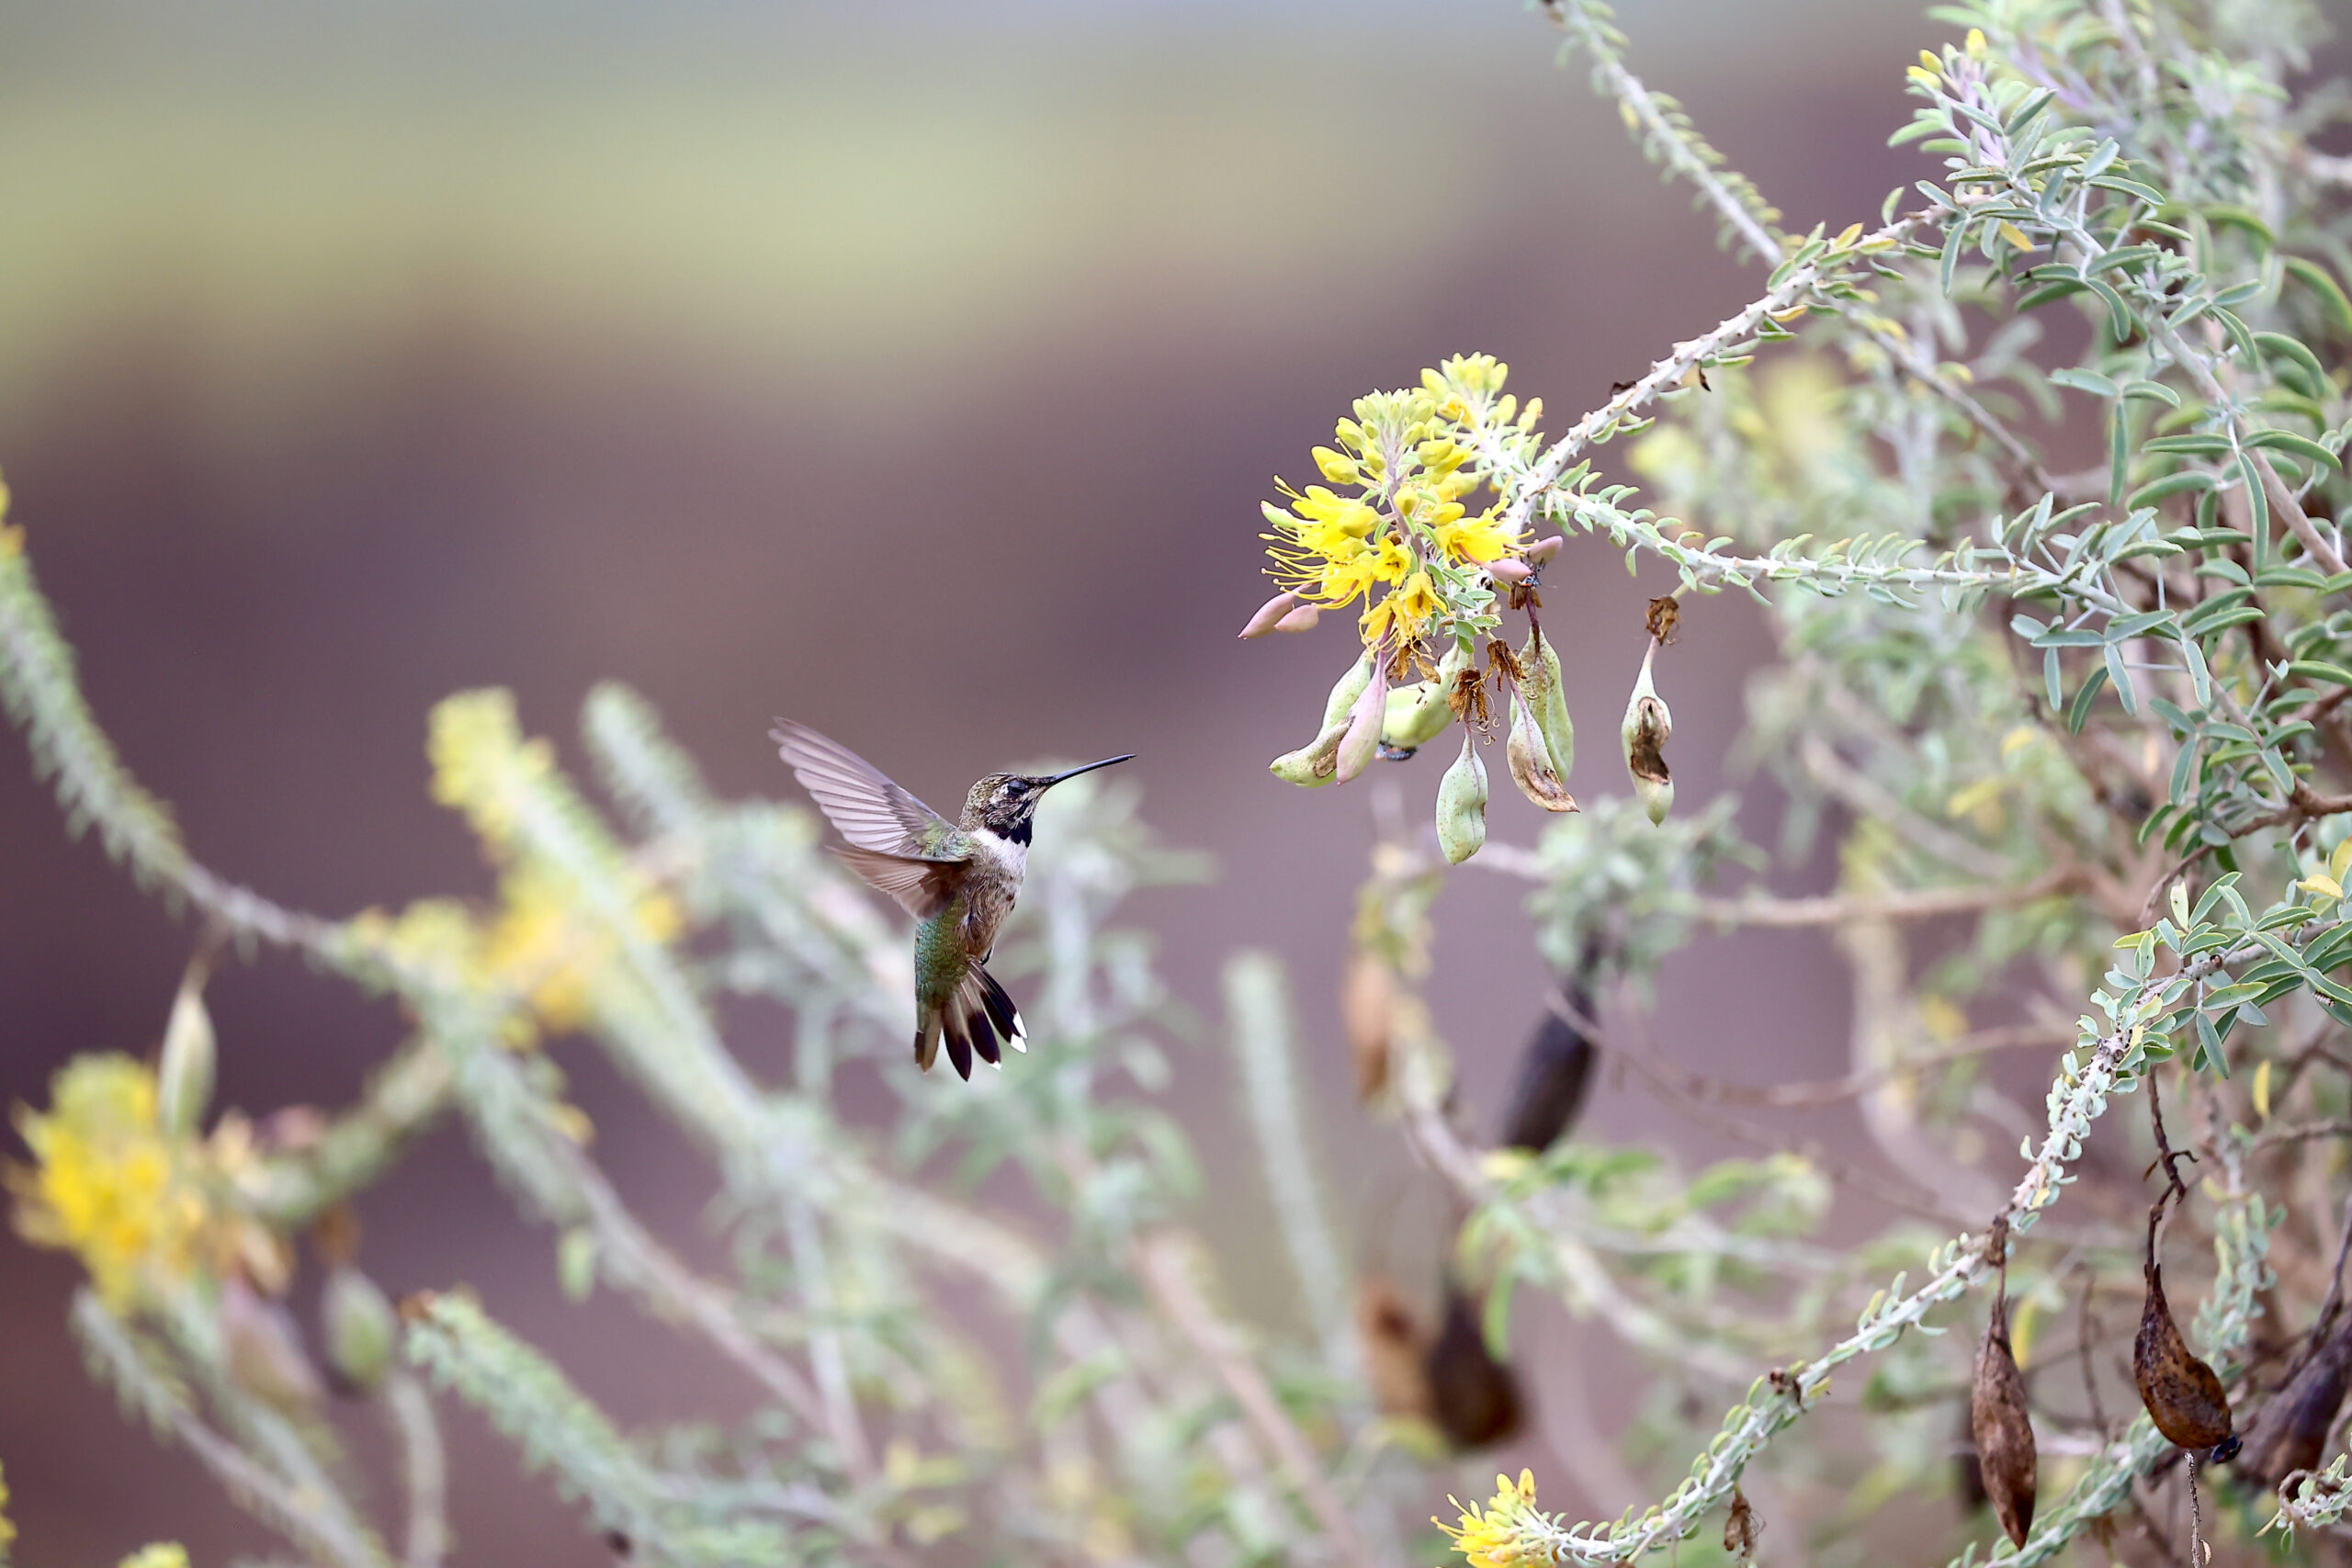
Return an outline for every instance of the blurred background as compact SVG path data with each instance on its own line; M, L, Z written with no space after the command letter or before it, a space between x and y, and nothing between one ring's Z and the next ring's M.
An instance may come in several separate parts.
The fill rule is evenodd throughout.
M763 732L783 713L836 735L937 805L1000 765L1133 750L1148 819L1220 864L1215 883L1137 900L1180 998L1175 1098L1207 1156L1206 1223L1246 1310L1286 1320L1250 1165L1216 1157L1235 1141L1215 976L1238 945L1284 955L1313 1043L1321 1134L1368 1251L1432 1262L1438 1218L1385 1129L1356 1110L1333 1001L1374 792L1299 793L1268 779L1266 759L1305 740L1351 644L1346 627L1243 645L1232 634L1264 596L1257 508L1357 396L1455 352L1495 352L1562 424L1756 291L1681 189L1662 186L1542 17L1504 0L1012 0L994 6L409 0L377 6L10 4L0 26L0 466L102 720L208 863L291 905L330 914L492 886L465 827L426 799L424 712L453 689L502 682L569 755L581 696L608 676L645 691L725 792L793 793ZM1884 0L1625 0L1635 62L1804 228L1868 218L1918 164L1883 142L1905 117L1901 69L1940 28ZM187 1461L122 1420L78 1369L62 1320L77 1266L0 1236L0 1452L30 1568L101 1562L167 1535L209 1564L266 1543ZM75 1050L152 1050L193 936L62 825L12 737L0 755L0 1105L45 1100L48 1075ZM394 1292L467 1280L618 1412L644 1417L707 1404L710 1366L598 1354L628 1311L563 1303L548 1235L516 1220L459 1135L445 1131L363 1201L370 1271ZM1702 939L1667 969L1653 1029L1661 1049L1692 1067L1759 1080L1843 1070L1844 978L1818 934ZM396 1016L277 955L230 967L212 987L227 1105L339 1102L400 1036ZM1432 999L1487 1127L1544 983L1510 882L1470 867L1446 891ZM1588 744L1579 795L1623 792L1612 733L1644 643L1640 583L1604 545L1574 544L1544 590ZM1714 600L1690 613L1670 675L1681 798L1694 807L1720 789L1762 629L1737 604ZM453 1408L460 1561L593 1561L564 1505ZM570 1055L604 1157L646 1213L691 1236L707 1195L699 1167L592 1058ZM1580 1437L1545 1418L1546 1389L1587 1375L1572 1325L1524 1326L1529 1463ZM1585 1124L1712 1156L1727 1152L1629 1084L1603 1082ZM1532 842L1540 814L1502 791L1495 837ZM1418 816L1443 759L1393 771ZM1772 872L1790 891L1823 886L1826 863Z

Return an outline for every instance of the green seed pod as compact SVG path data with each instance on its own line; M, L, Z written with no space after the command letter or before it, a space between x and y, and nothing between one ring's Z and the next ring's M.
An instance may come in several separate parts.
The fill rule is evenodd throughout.
M175 998L159 1055L157 1101L160 1126L167 1134L188 1135L197 1132L216 1086L217 1039L201 993L205 976L200 968L191 968Z
M390 1364L397 1330L394 1310L381 1290L356 1268L345 1263L329 1269L322 1286L320 1309L324 1354L331 1382L337 1392L356 1397L370 1396L379 1385Z
M294 1412L315 1404L322 1392L318 1376L303 1349L299 1326L282 1303L262 1297L240 1277L232 1275L221 1284L219 1305L219 1325L225 1365L231 1380L245 1391L281 1411Z
M1670 711L1653 688L1651 658L1646 655L1620 728L1622 743L1634 790L1653 824L1662 823L1671 807L1675 787L1662 749L1672 729Z
M1573 813L1579 808L1558 777L1532 706L1515 694L1512 702L1512 719L1506 745L1507 761L1513 781L1527 798L1548 812Z
M1336 781L1340 744L1349 732L1353 706L1370 684L1374 670L1373 655L1367 650L1332 689L1329 696L1321 729L1309 745L1277 758L1270 765L1270 770L1279 780L1304 787L1317 787Z
M1529 641L1519 656L1525 677L1519 691L1529 703L1554 773L1564 782L1572 770L1575 752L1574 727L1565 698L1561 663L1555 647L1536 629L1532 629Z
M1435 679L1393 689L1388 694L1386 713L1380 739L1391 750L1408 754L1436 739L1452 723L1451 692L1462 670L1467 667L1472 654L1458 643L1442 662Z
M1374 663L1374 651L1367 649L1330 690L1322 719L1322 728L1327 730L1349 714L1364 690L1371 683Z
M1336 754L1336 782L1346 783L1357 777L1374 757L1385 716L1388 686L1385 661L1381 660L1347 716L1347 726Z
M1441 848L1449 863L1459 864L1475 855L1485 842L1487 829L1485 814L1488 795L1486 769L1476 752L1475 733L1465 733L1462 752L1442 778L1436 799L1436 829Z

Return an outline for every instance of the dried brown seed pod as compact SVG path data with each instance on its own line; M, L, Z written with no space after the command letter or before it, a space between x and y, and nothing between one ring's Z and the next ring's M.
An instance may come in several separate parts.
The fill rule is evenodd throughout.
M1522 1408L1512 1369L1490 1355L1483 1334L1477 1301L1458 1286L1448 1284L1442 1322L1425 1360L1436 1423L1459 1449L1474 1449L1506 1440L1519 1429Z
M1552 756L1532 707L1516 693L1512 699L1512 719L1506 744L1506 758L1511 777L1524 796L1548 812L1571 813L1579 809L1555 770Z
M2267 1490L2275 1491L2292 1472L2320 1468L2325 1439L2352 1382L2352 1314L2343 1314L2318 1348L2259 1411L2250 1425L2238 1463Z
M1648 601L1645 618L1648 633L1655 641L1662 645L1673 643L1679 625L1679 600L1671 594Z
M2033 1517L2037 1481L2037 1453L2022 1375L2016 1362L2009 1337L2004 1289L1996 1299L1974 1369L1971 1419L1983 1487L1997 1518L2013 1543L2023 1546Z
M1427 1363L1431 1337L1426 1325L1392 1283L1375 1274L1360 1280L1356 1292L1355 1314L1359 1336L1363 1347L1368 1377L1377 1407L1385 1415L1432 1420L1434 1404Z
M1499 1145L1538 1154L1548 1147L1572 1125L1589 1092L1595 1050L1581 1030L1555 1009L1546 1008L1521 1059L1517 1080L1507 1104ZM1567 992L1571 1007L1585 1017L1593 1016L1592 998L1579 986Z
M1757 1538L1763 1526L1743 1492L1736 1483L1726 1519L1723 1538L1724 1550L1744 1562L1754 1557Z
M1341 982L1340 1010L1344 1030L1349 1039L1360 1100L1370 1101L1386 1088L1397 987L1387 965L1361 953L1351 960Z
M2146 1288L2143 1316L2133 1348L2133 1375L2141 1398L2158 1431L2176 1446L2191 1450L2213 1450L2211 1461L2223 1461L2237 1451L2226 1392L2211 1367L2190 1353L2176 1325L2161 1282L2161 1266L2151 1259L2144 1267Z

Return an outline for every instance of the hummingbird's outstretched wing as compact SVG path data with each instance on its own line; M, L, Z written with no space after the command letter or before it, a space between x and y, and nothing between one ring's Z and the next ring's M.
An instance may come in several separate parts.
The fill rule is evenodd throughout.
M770 737L779 744L781 756L838 830L853 846L888 857L936 862L967 860L970 847L958 829L848 749L801 724L779 719Z
M947 907L960 889L971 863L967 858L935 859L893 855L854 845L837 846L833 852L874 888L891 897L915 919L928 919Z

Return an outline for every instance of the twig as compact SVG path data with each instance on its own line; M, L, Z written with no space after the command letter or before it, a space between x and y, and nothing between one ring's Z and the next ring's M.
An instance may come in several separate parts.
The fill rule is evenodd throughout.
M387 1377L383 1390L386 1411L401 1448L407 1506L402 1568L438 1568L448 1547L446 1502L446 1457L430 1399L421 1384L406 1371L394 1371Z
M1274 1395L1256 1364L1199 1291L1188 1257L1189 1244L1176 1233L1165 1232L1139 1240L1134 1251L1137 1271L1157 1303L1189 1343L1208 1360L1254 1432L1283 1471L1306 1507L1345 1562L1364 1565L1370 1562L1354 1525L1316 1461L1312 1450Z

